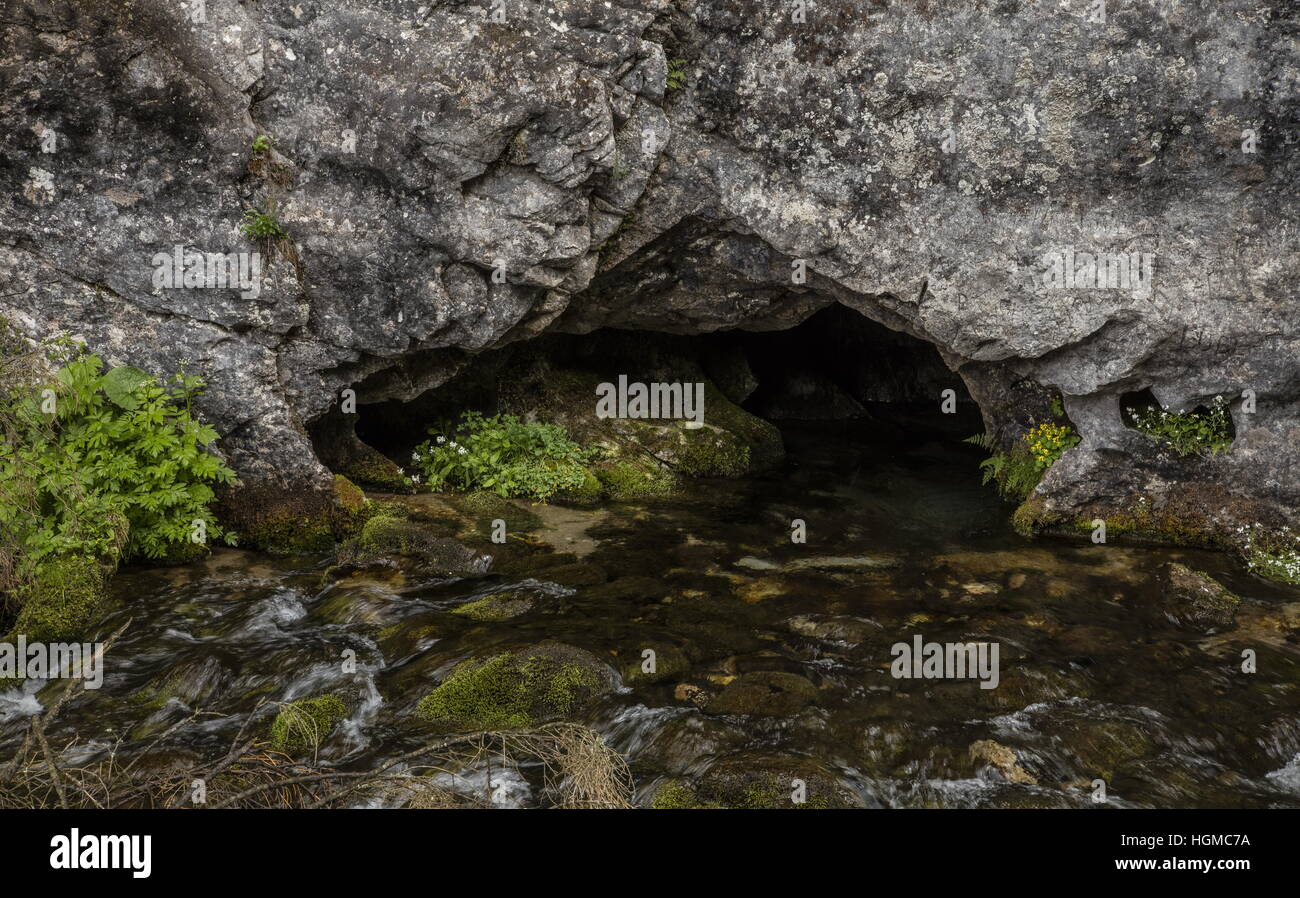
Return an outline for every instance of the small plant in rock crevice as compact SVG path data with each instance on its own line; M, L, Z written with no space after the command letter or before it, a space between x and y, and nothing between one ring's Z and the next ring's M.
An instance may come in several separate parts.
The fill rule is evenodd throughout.
M1045 472L1069 449L1079 444L1081 437L1069 426L1048 422L1036 426L1026 433L1009 451L999 451L992 437L987 434L979 434L964 440L991 453L980 465L984 484L995 483L1003 497L1022 501L1035 489Z
M1201 407L1191 410L1169 411L1168 407L1149 406L1143 409L1130 408L1126 410L1134 429L1158 440L1168 449L1183 457L1202 455L1212 455L1228 451L1232 444L1231 418L1226 400L1221 395L1215 397L1209 408Z
M272 214L256 209L247 209L244 214L244 219L240 229L251 239L274 240L287 237L286 233Z
M666 87L670 90L678 90L682 88L686 85L686 69L687 61L683 58L675 58L667 61L666 66Z

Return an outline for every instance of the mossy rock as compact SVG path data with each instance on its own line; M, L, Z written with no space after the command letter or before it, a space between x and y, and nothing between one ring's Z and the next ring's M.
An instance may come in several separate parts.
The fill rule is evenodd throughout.
M1180 625L1198 628L1213 627L1225 628L1231 625L1241 599L1208 575L1177 563L1169 563L1164 567L1165 589L1165 614L1171 620Z
M350 714L348 706L338 695L327 694L317 697L296 700L285 705L273 721L270 731L270 741L273 748L291 755L316 752L338 723Z
M742 755L721 759L699 777L666 779L654 790L649 806L653 809L835 809L862 807L862 800L826 767L805 759Z
M676 455L676 468L690 477L741 477L750 470L750 455L748 446L735 435L727 431L706 425L697 429L683 429L683 443Z
M398 556L414 560L422 570L452 576L460 576L484 572L484 559L469 548L454 539L436 536L421 522L407 518L381 515L366 520L357 542L357 560L363 563L394 556Z
M215 657L208 656L196 660L182 661L165 673L153 678L143 687L131 696L130 701L151 710L160 708L173 698L193 707L209 700L225 686L229 678L228 672Z
M562 491L554 495L550 500L556 504L583 507L589 507L599 504L603 494L603 487L601 482L591 470L583 470L584 477L582 485L574 489Z
M107 586L113 569L93 559L79 556L51 559L41 565L32 583L23 590L22 603L13 627L13 635L24 634L29 642L55 642L76 640L104 615L108 602Z
M625 461L621 461L605 466L598 466L594 473L599 482L604 496L615 501L634 501L661 498L674 495L681 489L681 482L671 471L661 466L648 466Z
M538 597L524 592L512 592L495 593L455 608L451 613L481 622L493 622L511 619L526 613L534 608Z
M818 691L813 683L801 675L778 671L755 671L742 675L727 685L720 694L713 698L704 709L706 713L768 717L791 717L817 701Z
M344 465L341 472L350 481L380 490L400 493L411 492L411 486L405 473L400 466L373 448L359 443L356 452Z
M635 659L622 669L623 680L629 685L650 684L679 679L690 670L690 662L685 652L677 646L660 641L651 641L637 650ZM647 650L653 651L653 670L647 670L650 659L643 654Z
M458 665L441 684L419 702L416 712L419 717L444 730L461 731L526 728L551 719L568 717L579 712L590 701L613 688L612 671L591 653L561 643L545 642L527 649L497 655L487 660L471 660Z

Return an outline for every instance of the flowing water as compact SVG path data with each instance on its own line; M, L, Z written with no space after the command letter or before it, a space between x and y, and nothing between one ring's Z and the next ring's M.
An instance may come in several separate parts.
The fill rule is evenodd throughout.
M1021 538L1007 525L1008 509L978 480L978 453L948 433L904 440L887 424L865 423L787 429L788 465L776 475L739 482L709 481L682 500L593 510L541 509L553 548L606 571L610 583L569 589L546 582L546 570L454 580L352 577L322 586L327 559L282 559L230 549L185 568L123 570L114 583L120 606L102 626L107 633L130 616L135 621L110 654L103 689L87 693L59 715L54 741L77 739L87 760L123 737L127 754L198 707L218 713L185 730L179 753L224 753L244 716L257 704L338 691L356 709L320 750L325 762L365 769L410 748L414 704L463 659L549 638L583 647L624 671L648 645L677 645L691 666L660 683L624 685L584 712L582 719L629 759L641 802L666 778L698 776L720 760L743 757L777 765L814 763L867 806L1088 806L1101 778L1109 804L1121 806L1300 806L1300 591L1258 580L1218 553ZM895 679L890 647L919 635L927 642L993 642L1000 647L1000 683L988 690L972 679ZM1244 598L1233 625L1220 631L1181 627L1169 613L1160 570L1171 560L1208 573ZM796 673L816 686L815 701L776 716L708 714L697 700L756 670ZM458 783L502 805L530 804L536 791L535 770L464 771ZM525 589L538 600L532 611L509 621L481 623L448 613L468 601L505 589ZM41 708L40 683L0 695L0 737L11 746L26 716ZM356 673L343 673L338 659L349 648L357 655ZM1257 673L1241 671L1244 649L1256 652ZM806 522L807 543L790 540L795 519Z

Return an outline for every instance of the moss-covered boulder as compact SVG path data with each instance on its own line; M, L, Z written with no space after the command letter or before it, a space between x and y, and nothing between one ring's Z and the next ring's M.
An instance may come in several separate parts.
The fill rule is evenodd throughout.
M1195 628L1230 627L1241 599L1209 576L1177 563L1168 563L1164 569L1164 611L1167 618L1180 625Z
M13 634L24 634L30 642L50 642L74 640L102 616L107 605L107 584L113 569L87 557L71 556L51 560L41 566L33 582L23 590L22 603L13 628Z
M721 759L700 776L689 778L670 778L659 783L650 797L649 806L654 809L828 809L862 807L863 803L858 794L830 769L808 759L746 755Z
M416 713L421 718L447 731L464 731L526 728L548 720L574 715L595 698L611 690L615 682L612 670L591 653L562 643L545 642L526 649L500 654L485 660L470 660L458 665L441 684L419 702Z
M598 483L600 497L618 500L643 500L680 493L691 477L737 477L776 466L785 454L780 432L772 425L741 409L714 386L697 362L685 358L665 357L630 379L648 383L704 383L703 421L669 418L596 417L597 386L610 380L611 375L594 370L560 367L543 360L522 361L500 380L508 385L500 394L501 411L562 425L576 442L599 453L589 466L596 484L589 482L577 501L592 501Z
M290 490L266 487L250 487L233 490L222 496L218 509L219 519L242 535L241 544L276 554L324 553L356 532L369 514L368 503L363 493L345 477L336 475L326 485L318 489Z
M461 576L484 572L490 563L490 557L481 555L454 539L435 535L435 531L420 521L412 518L382 514L370 518L363 526L354 548L355 561L362 564L393 557L408 559L425 572L449 576Z
M78 555L52 556L38 566L33 580L18 592L19 607L9 639L23 633L29 641L52 642L77 640L104 615L108 605L108 587L129 536L129 523L122 515L115 515L111 523L110 544L101 557Z
M818 700L817 686L801 675L779 671L755 671L742 675L728 685L705 706L706 713L768 717L791 717Z
M297 700L287 703L276 716L270 728L270 743L273 748L291 755L316 752L340 721L346 719L351 712L342 698L334 694L327 694L321 696Z
M502 621L517 617L532 610L537 604L537 595L521 591L513 591L492 594L457 607L451 613L474 620L484 622Z

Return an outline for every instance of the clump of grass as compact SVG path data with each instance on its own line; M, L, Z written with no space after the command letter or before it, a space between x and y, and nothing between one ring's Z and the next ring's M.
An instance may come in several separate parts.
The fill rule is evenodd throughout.
M251 208L245 211L241 230L251 239L275 240L288 236L274 216L269 213Z
M1215 397L1209 408L1201 407L1190 410L1171 411L1166 407L1148 406L1144 409L1128 408L1126 411L1135 429L1162 442L1164 446L1180 456L1212 455L1228 451L1232 444L1231 421L1227 403L1221 395Z

